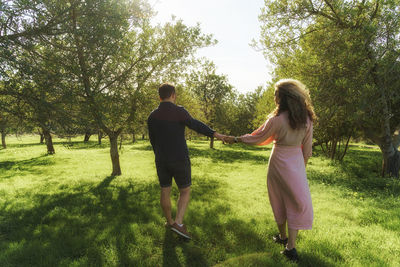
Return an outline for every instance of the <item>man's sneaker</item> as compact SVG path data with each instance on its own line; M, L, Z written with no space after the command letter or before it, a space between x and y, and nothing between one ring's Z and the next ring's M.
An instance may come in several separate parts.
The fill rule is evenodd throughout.
M288 238L284 239L281 239L280 234L275 234L277 235L273 236L273 239L275 243L281 244L285 246L286 246L288 242Z
M171 226L171 230L184 237L188 239L191 239L191 237L189 233L188 233L185 225L180 226L176 223L175 223Z
M296 249L294 248L290 250L289 251L286 247L285 250L281 251L281 254L285 255L290 261L297 262L299 261L299 259Z

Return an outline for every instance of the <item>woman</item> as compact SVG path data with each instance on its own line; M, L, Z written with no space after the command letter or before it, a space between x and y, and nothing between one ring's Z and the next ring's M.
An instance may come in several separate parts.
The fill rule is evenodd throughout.
M313 209L305 169L308 159L312 153L313 122L315 117L309 94L302 83L296 80L286 79L278 81L275 85L275 102L277 107L264 124L251 134L247 134L239 137L228 137L224 140L229 143L238 142L253 145L265 145L274 142L268 168L267 183L269 198L279 232L273 239L276 243L286 245L285 250L280 252L293 261L298 261L298 255L296 249L296 238L299 230L311 229L313 220ZM286 222L288 227L289 239L286 233Z

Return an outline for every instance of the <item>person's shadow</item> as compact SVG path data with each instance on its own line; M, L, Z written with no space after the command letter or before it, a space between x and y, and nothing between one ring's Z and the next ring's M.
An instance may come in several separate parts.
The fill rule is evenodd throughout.
M171 230L166 228L165 231L163 246L163 260L162 267L172 266L177 267L185 265L186 262L191 262L191 266L209 266L209 264L204 258L200 251L195 248L192 243L193 241L179 236L171 231ZM177 252L177 248L181 248L184 259L179 260ZM195 265L192 264L195 263Z

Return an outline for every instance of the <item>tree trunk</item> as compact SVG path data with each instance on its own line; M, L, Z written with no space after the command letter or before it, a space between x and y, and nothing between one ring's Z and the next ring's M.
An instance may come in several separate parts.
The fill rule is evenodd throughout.
M400 160L400 154L392 139L392 135L390 121L392 114L390 103L390 96L387 95L385 83L381 83L380 77L378 73L378 64L375 62L374 66L371 73L375 84L380 89L383 107L382 105L382 123L383 129L381 141L379 145L383 155L383 167L382 172L383 176L387 175L399 178Z
M214 147L214 137L211 137L210 140L210 148L213 149Z
M132 143L135 143L136 141L136 137L134 131L132 134Z
M351 136L349 136L347 140L343 154L341 156L340 161L342 161L347 152L349 144L349 142L351 138Z
M102 141L103 134L100 130L98 133L98 144L101 145Z
M6 131L3 129L1 132L2 145L3 149L6 149L6 141L5 139L6 135Z
M400 164L400 152L393 146L392 146L388 148L387 149L385 145L381 145L380 148L383 156L382 173L382 178L386 175L394 177L399 178Z
M54 145L53 147L52 137L50 131L46 129L43 129L42 131L44 136L47 148L47 153L50 154L55 154Z
M123 134L120 135L120 139L119 150L123 149L122 148L123 136Z
M84 137L84 141L85 143L89 141L91 134L90 132L86 132Z
M384 129L383 133L384 135L380 146L383 156L383 162L384 160L383 167L384 167L382 172L384 176L385 175L392 176L397 178L399 177L400 161L400 153L394 143L392 137L390 126L390 113L388 109L388 106L385 98L384 116L384 120L383 129Z
M44 134L39 130L38 129L38 133L40 137L40 144L43 144L44 142Z
M331 157L330 155L331 160L334 160L335 158L337 145L337 141L335 138L332 142L331 147Z
M110 143L110 153L112 164L112 168L113 168L111 176L116 176L121 175L121 171L119 159L118 146L118 135L115 133L113 133L109 135Z

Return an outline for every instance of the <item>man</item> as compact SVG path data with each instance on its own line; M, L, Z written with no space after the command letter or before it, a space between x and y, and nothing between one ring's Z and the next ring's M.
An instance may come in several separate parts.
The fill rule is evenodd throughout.
M160 106L150 114L148 121L148 127L150 140L155 156L155 160L159 181L161 188L161 196L160 201L162 209L167 221L166 226L180 235L186 238L190 239L191 237L183 223L183 219L190 197L191 175L191 166L185 136L185 126L199 133L209 137L223 138L223 136L217 133L209 127L201 122L191 117L184 107L176 105L176 97L175 86L164 82L159 88ZM172 177L173 177L179 189L180 195L178 201L177 212L175 220L172 220L170 195L172 183Z

